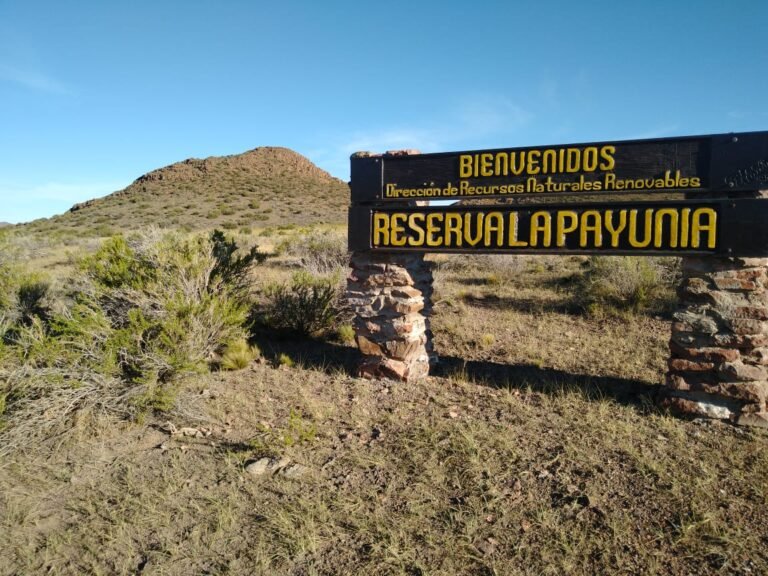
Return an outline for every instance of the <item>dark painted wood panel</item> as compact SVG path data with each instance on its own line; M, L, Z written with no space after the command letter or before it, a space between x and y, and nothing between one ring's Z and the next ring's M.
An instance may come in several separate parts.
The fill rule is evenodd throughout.
M768 199L739 199L731 200L588 203L577 204L509 206L472 206L403 208L354 206L350 208L349 246L351 251L409 252L524 253L669 255L768 256Z
M728 192L768 188L768 132L741 133L645 140L621 141L414 155L353 156L351 160L351 190L353 203L471 198L496 198L517 196L643 193L682 191L689 193Z

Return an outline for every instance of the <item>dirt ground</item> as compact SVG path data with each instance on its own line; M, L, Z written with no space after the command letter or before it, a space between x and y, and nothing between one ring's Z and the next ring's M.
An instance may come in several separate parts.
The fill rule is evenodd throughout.
M355 348L328 341L281 340L267 334L258 342L264 356L242 371L207 374L188 380L176 411L141 423L85 418L70 435L0 461L0 574L478 574L768 574L768 434L716 422L675 418L655 407L654 396L663 377L670 320L662 314L586 315L576 309L567 279L581 265L577 259L565 265L526 259L499 271L444 267L438 278L432 326L441 363L427 380L411 385L354 378ZM294 366L280 365L281 354L291 358Z

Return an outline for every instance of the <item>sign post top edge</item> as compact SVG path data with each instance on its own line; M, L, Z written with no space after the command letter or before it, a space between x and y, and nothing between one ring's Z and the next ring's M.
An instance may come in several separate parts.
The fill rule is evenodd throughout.
M365 203L470 198L506 198L555 194L574 195L669 192L674 191L691 193L743 191L768 188L768 131L726 133L704 136L685 136L636 140L625 140L421 154L414 150L392 151L382 154L363 152L351 156L351 199L353 203Z
M350 160L377 158L389 161L406 161L415 157L422 158L426 157L437 158L462 154L495 153L505 151L523 151L547 148L560 148L567 147L576 148L593 146L667 143L682 142L696 140L717 140L721 142L731 141L736 143L741 138L765 138L768 142L768 130L759 130L757 131L716 133L635 139L598 140L592 141L566 142L551 144L540 144L477 149L434 152L423 153L417 150L388 151L381 153L366 151L355 152L350 156Z

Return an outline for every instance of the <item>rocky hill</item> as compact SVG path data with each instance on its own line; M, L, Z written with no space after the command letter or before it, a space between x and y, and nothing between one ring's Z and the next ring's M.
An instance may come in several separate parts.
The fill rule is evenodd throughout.
M37 220L25 226L34 232L68 232L92 235L104 235L155 225L162 227L177 227L191 230L221 227L229 229L283 225L302 225L318 223L339 223L345 221L349 192L347 184L315 166L311 161L290 149L277 147L260 147L238 155L185 160L145 174L124 189L107 196L74 205L67 213L47 219Z

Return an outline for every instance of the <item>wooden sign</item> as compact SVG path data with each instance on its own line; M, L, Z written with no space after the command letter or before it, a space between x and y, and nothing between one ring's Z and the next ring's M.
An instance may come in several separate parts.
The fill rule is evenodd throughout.
M681 191L689 193L728 192L768 188L768 131L717 135L626 141L411 155L353 156L351 160L351 194L353 203L478 198L493 198L544 195L591 195Z
M424 252L538 253L670 255L707 254L725 256L768 256L768 199L741 199L736 200L595 203L515 206L510 205L400 208L384 206L352 206L349 215L349 247L351 251Z

